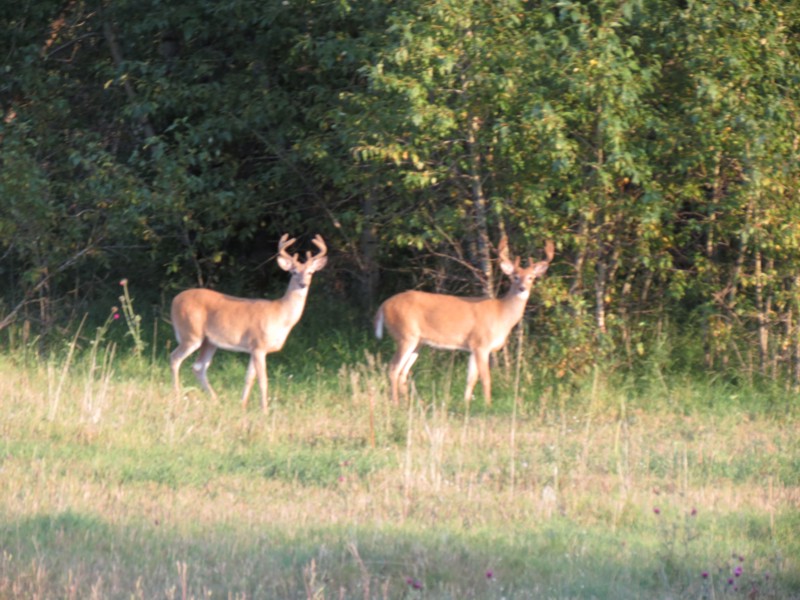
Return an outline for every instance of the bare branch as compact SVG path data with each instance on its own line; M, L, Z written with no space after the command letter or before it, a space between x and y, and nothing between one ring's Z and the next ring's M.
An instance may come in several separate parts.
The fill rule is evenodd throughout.
M34 286L27 290L23 298L0 322L0 332L9 325L14 322L18 313L31 301L31 297L39 291L52 279L57 275L65 271L94 249L95 245L91 245L84 248L62 263L59 267L43 276Z

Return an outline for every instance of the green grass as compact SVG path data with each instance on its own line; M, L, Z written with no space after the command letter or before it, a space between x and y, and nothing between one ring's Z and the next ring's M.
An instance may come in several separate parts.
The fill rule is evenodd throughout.
M575 385L546 383L526 367L521 370L521 399L515 411L513 379L495 368L496 405L487 409L478 395L468 412L460 399L464 377L462 357L427 353L415 369L416 396L410 408L389 406L383 359L354 351L343 341L335 357L296 364L297 348L270 358L271 411L265 416L254 401L245 413L238 403L246 358L222 352L209 373L221 396L217 403L202 395L184 369L185 397L174 399L165 358L132 358L123 352L80 352L40 361L31 353L0 355L0 431L0 598L752 598L800 598L800 453L796 396L776 389L739 389L723 382L666 375L636 381L597 372Z

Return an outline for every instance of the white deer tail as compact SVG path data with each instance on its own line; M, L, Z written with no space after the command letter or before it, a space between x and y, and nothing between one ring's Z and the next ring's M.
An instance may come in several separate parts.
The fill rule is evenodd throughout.
M382 339L383 335L384 318L383 307L382 305L376 314L374 322L374 328L375 335L377 339Z

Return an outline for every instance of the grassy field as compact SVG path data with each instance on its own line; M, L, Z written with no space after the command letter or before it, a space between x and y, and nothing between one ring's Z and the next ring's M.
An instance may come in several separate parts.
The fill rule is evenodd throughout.
M99 343L96 350L40 361L22 353L0 355L0 428L0 598L800 598L800 442L797 397L789 392L758 392L708 380L654 376L641 383L596 373L581 386L535 386L531 375L522 378L518 402L514 402L513 383L495 370L497 397L489 410L478 396L467 413L461 401L464 365L446 353L424 355L414 373L418 388L410 408L388 406L383 361L371 356L329 370L308 363L296 372L278 358L270 363L271 410L264 416L254 401L245 413L238 402L246 359L240 355L220 355L210 373L221 397L217 403L199 393L186 366L184 398L173 398L165 357L132 359Z

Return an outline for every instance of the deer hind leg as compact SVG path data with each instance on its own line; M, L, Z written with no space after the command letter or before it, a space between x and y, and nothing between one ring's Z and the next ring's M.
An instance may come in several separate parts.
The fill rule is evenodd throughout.
M411 368L418 356L418 347L416 342L411 343L407 342L398 342L397 350L389 366L392 400L395 405L399 403L399 396L408 397L407 381Z
M181 392L180 379L180 368L184 360L199 348L202 344L202 340L198 339L196 340L190 340L180 341L179 344L170 356L170 365L173 377L173 385L176 396L180 397Z
M261 395L261 409L266 412L268 404L268 382L266 366L266 352L254 351L251 355L246 374L245 381L245 385L242 396L242 408L246 410L249 397L256 378L258 379Z
M400 375L400 392L406 397L408 397L408 379L411 368L416 361L419 355L418 350L415 349L415 351L411 353L405 363Z
M475 354L474 352L469 355L467 374L466 389L465 388L464 400L467 406L469 405L478 376L478 368Z
M200 347L200 352L192 367L194 374L204 390L216 401L217 395L210 385L207 376L207 370L211 363L217 347L206 338L203 341Z

